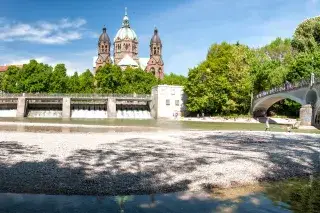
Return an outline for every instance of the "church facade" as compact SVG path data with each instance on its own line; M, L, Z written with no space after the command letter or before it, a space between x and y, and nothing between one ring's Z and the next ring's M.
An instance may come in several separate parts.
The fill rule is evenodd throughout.
M129 18L126 11L121 26L113 40L113 57L110 50L111 45L111 41L108 35L105 26L103 29L98 41L98 55L94 57L93 61L93 65L95 72L99 67L108 63L112 63L121 67L122 71L126 69L126 67L140 68L155 75L155 77L162 79L164 75L164 64L162 58L162 43L157 29L155 28L152 36L150 42L150 56L146 58L139 57L138 50L139 43L138 38L135 32L130 25Z

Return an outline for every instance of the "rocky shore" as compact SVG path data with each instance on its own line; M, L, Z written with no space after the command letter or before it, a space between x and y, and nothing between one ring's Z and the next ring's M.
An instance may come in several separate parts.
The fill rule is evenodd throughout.
M287 133L255 132L223 131L194 131L172 132L159 132L79 133L44 133L22 132L0 132L0 192L6 192L60 194L115 195L124 194L139 194L159 192L169 192L185 190L201 190L216 187L228 187L255 183L265 180L275 180L295 176L302 176L320 172L320 135Z

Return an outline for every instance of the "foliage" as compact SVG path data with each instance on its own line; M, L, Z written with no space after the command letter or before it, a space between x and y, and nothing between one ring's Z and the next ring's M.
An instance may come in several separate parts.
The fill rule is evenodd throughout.
M152 73L150 73L146 72L139 68L135 69L128 67L122 74L122 83L123 85L119 91L119 93L126 94L134 93L141 94L148 94L151 92L151 88L156 85L157 85L157 80Z
M84 72L79 76L76 72L71 77L67 76L67 71L64 64L57 64L53 70L51 66L45 64L39 63L35 60L31 60L29 63L24 65L21 69L15 66L10 66L5 73L1 73L0 84L0 90L9 93L20 93L24 92L33 93L43 93L47 92L52 93L92 93L96 92L101 93L116 93L121 94L126 93L130 94L134 93L141 94L146 94L150 93L152 87L158 84L158 80L151 74L139 69L128 68L123 72L120 67L113 65L107 65L98 69L95 77L89 69Z
M64 64L57 64L54 69L51 76L50 81L50 89L49 91L53 93L65 93L68 91L68 87L67 86L68 82L67 71Z
M118 90L120 90L122 79L122 72L120 68L121 67L110 65L112 64L108 64L100 68L99 66L99 68L96 73L95 77L97 89L98 92L103 93L118 93Z
M75 72L73 76L71 76L68 80L68 92L71 93L79 93L80 91L80 80L77 72Z
M9 93L18 93L22 91L19 86L20 85L21 85L20 79L21 79L20 75L21 71L20 71L21 69L15 66L9 66L7 71L6 72L2 74L1 89L3 91Z
M294 49L300 52L312 52L318 49L320 44L320 17L315 17L305 21L298 25L298 26L295 31L293 36L292 45Z
M236 113L248 113L250 106L250 93L253 87L252 80L250 75L251 71L251 63L253 63L254 55L253 51L246 46L238 44L234 45L223 42L222 44L216 44L212 45L207 54L207 60L202 63L197 67L190 69L188 76L188 80L185 87L185 91L188 97L188 101L187 106L189 111L194 112L202 112L225 115Z
M185 76L181 75L173 74L175 73L171 73L168 75L169 74L165 74L163 79L161 80L161 84L173 85L177 85L182 86L186 84L187 80L187 78Z
M79 77L79 93L93 93L94 91L94 77L92 73L88 68L86 71L82 73Z

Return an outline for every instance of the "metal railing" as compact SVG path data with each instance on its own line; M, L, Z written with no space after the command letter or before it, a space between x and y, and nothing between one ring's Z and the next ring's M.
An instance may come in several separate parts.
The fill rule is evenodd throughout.
M96 93L90 94L77 94L55 93L6 93L0 92L0 97L52 97L61 98L65 97L76 98L106 98L110 97L121 98L136 98L140 99L151 98L151 95L147 94L100 94Z
M282 92L286 92L299 89L305 87L310 86L310 79L304 79L298 82L292 83L288 83L284 84L281 86L273 88L267 91L263 91L258 94L253 98L256 99L257 99L270 95ZM314 83L318 83L320 82L320 78L319 81Z

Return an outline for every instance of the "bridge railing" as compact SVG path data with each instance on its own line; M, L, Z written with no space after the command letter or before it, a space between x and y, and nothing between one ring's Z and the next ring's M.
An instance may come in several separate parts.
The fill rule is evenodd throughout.
M266 96L278 93L283 92L295 90L300 88L305 87L310 85L310 79L304 79L300 81L292 83L288 82L284 84L281 86L273 88L267 91L263 91L257 94L254 98L254 99L258 99ZM319 81L320 83L320 78Z
M141 98L141 99L145 98L149 98L152 96L148 94L101 94L97 93L89 94L76 94L56 93L6 93L0 92L0 97L54 97L61 98L65 97L78 98L105 98L109 97L122 98Z

